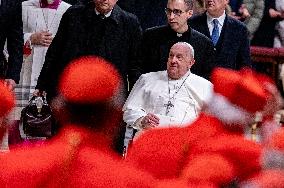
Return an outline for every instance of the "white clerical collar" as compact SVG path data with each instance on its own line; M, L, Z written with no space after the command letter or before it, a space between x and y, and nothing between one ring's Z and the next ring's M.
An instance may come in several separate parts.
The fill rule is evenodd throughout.
M113 9L106 14L105 13L105 17L109 17L111 14ZM97 9L96 8L95 11L96 15L102 14L98 11L97 12Z
M219 17L215 18L208 14L210 13L206 12L207 18L207 23L208 25L212 23L214 19L217 19L219 24L220 24L222 28L225 20L226 15L225 12L225 10L222 15Z
M176 33L177 35L177 37L182 37L182 33Z

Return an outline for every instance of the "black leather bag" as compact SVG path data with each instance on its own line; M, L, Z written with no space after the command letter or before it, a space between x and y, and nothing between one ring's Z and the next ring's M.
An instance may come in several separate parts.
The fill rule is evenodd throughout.
M21 120L23 124L23 129L26 136L31 137L51 137L52 135L52 126L54 122L51 109L49 105L47 103L44 97L40 96L42 97L32 97L32 98L27 106L22 110L21 115Z

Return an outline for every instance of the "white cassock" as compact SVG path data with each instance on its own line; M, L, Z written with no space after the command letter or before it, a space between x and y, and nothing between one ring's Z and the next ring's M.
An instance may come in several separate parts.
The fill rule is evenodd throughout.
M159 127L184 126L196 119L204 102L210 99L213 89L211 82L188 71L180 80L174 80L168 79L167 71L161 71L157 72L154 72L143 74L135 84L123 108L124 113L123 118L127 125L132 127L138 130L138 132L142 130L139 124L141 123L141 119L149 113L153 113L160 118ZM171 108L167 105L170 100L171 102Z
M43 31L49 31L52 35L54 37L58 29L60 21L62 16L65 12L71 5L66 3L62 1L61 2L57 9L43 8L40 7L39 0L31 0L22 2L22 16L23 24L24 40L24 44L30 42L30 38L33 33ZM24 60L21 71L20 83L16 86L15 90L17 98L17 107L15 110L15 119L19 119L20 113L23 107L27 105L28 101L32 94L34 90L37 83L37 80L43 65L48 47L45 47L41 45L32 45L32 51L30 55L24 56Z

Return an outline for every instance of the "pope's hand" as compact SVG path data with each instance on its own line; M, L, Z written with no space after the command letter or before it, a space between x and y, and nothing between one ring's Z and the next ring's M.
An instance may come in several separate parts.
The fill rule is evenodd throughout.
M141 125L143 129L147 129L155 127L159 125L159 118L155 115L151 113L149 113L142 119L141 124Z

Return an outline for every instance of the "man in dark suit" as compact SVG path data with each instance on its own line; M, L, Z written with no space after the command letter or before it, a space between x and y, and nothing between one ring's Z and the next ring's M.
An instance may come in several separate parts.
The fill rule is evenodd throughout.
M196 63L192 66L191 70L193 73L205 78L208 79L213 66L214 50L213 45L209 38L193 29L188 25L188 19L192 16L193 12L193 4L192 0L168 0L165 10L167 17L168 25L159 26L151 28L146 30L143 36L142 44L141 65L143 73L165 70L169 52L171 46L177 42L186 42L192 45L194 49L195 53L195 61Z
M0 78L5 78L5 82L8 87L12 90L20 78L20 73L23 60L23 31L21 1L19 0L0 0L0 26L1 24L0 31ZM7 50L9 57L7 61L3 52L6 40L7 42Z
M200 15L192 17L189 21L191 27L211 38L214 44L216 53L215 61L215 66L234 69L239 69L245 66L251 66L250 56L250 52L248 34L248 30L244 24L228 16L225 12L225 8L230 0L205 0L206 12Z
M86 55L96 55L104 58L116 66L123 77L125 86L127 86L127 78L131 85L135 82L139 75L138 70L136 73L138 44L139 46L142 35L142 30L136 16L123 10L116 4L117 0L93 0L93 2L85 4L74 5L67 10L63 16L57 33L52 42L47 52L44 64L37 83L36 89L47 92L47 97L50 101L56 94L56 86L60 75L63 70L73 59Z

